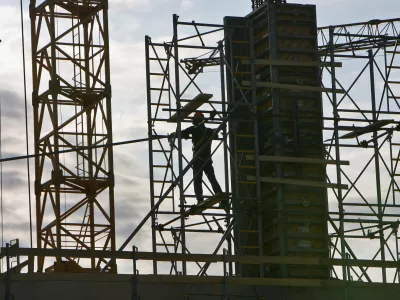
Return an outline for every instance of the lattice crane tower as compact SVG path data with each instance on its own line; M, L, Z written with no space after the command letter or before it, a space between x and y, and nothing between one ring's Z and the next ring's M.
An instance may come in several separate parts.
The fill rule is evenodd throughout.
M31 0L30 7L32 46L34 133L35 153L35 184L37 235L37 248L90 250L115 250L114 182L113 167L113 151L111 147L92 148L112 143L111 94L108 31L108 0L46 0L38 5L35 0ZM55 262L45 257L38 257L38 272L48 271L61 272L92 272L98 270L108 262L104 258L81 260L71 257L63 257L61 251ZM106 271L116 273L116 265L114 261ZM73 152L59 153L64 150L73 150Z

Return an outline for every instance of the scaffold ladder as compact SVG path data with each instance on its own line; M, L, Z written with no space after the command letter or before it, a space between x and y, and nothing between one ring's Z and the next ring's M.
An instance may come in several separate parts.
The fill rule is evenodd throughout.
M82 62L81 47L81 30L80 26L75 25L79 23L79 19L72 18L73 38L73 57L75 61ZM77 65L77 63L74 63L74 74L72 79L74 84L75 95L79 98L75 101L82 101L83 90L84 86L81 69ZM85 146L84 135L84 127L83 116L78 116L75 121L76 143L77 147L81 147ZM78 177L84 177L86 172L85 167L85 161L83 156L77 152L76 157L77 161L76 170ZM78 107L79 106L75 105L75 115L78 115Z
M386 81L386 86L388 93L388 101L387 105L389 111L390 107L395 107L400 108L400 96L398 92L400 86L400 82L397 78L400 73L400 62L398 58L400 53L399 45L399 41L396 41L394 46L388 50L385 48L386 77L387 83ZM393 80L390 79L393 78Z
M237 66L232 66L232 84L242 97L247 97L247 103L242 105L241 110L246 112L247 117L234 118L234 130L233 134L234 138L235 167L238 169L236 181L237 190L234 194L236 206L235 210L242 212L233 215L237 221L236 236L238 242L240 255L263 255L263 244L262 240L263 230L262 203L261 204L260 183L257 178L260 176L259 151L259 130L258 117L257 92L255 82L256 78L253 30L248 28L244 32L241 37L237 36L230 40L230 49L240 49L240 52L232 53L232 58L238 62ZM246 80L250 80L253 84L245 87L242 83ZM262 278L264 275L264 268L261 264L259 273ZM246 155L252 155L255 159L251 161L246 160ZM243 64L243 60L250 61L250 68L248 64ZM249 176L253 178L249 181ZM242 267L242 272L246 272Z
M400 81L397 79L400 74L400 62L398 54L400 54L399 43L400 42L396 41L393 47L389 48L391 50L385 49L386 82L387 100L387 108L389 112L393 108L396 110L400 110L400 96L397 91L399 90L400 85ZM391 178L391 187L393 195L393 204L395 204L396 198L396 193L400 192L398 181L400 175L399 171L400 155L400 140L393 140L393 135L392 133L390 138Z
M173 157L173 147L168 142L165 136L159 135L154 125L158 122L166 122L171 116L171 109L172 105L171 100L170 71L171 52L168 45L161 46L153 43L149 37L146 37L147 57L147 65L148 113L149 130L148 134L150 139L149 143L150 165L150 191L152 203L156 203L160 200L176 178L173 168L174 164ZM172 234L163 234L167 231L160 230L159 222L163 222L160 218L169 216L169 214L177 214L175 202L175 193L173 189L169 195L165 196L165 203L157 209L152 219L153 252L164 251L168 253L177 253L179 248L179 242L173 228L167 229ZM171 268L170 273L175 272L175 275L179 273L176 262L171 262ZM162 49L165 54L158 53L157 49ZM155 273L157 269L156 263L153 264Z

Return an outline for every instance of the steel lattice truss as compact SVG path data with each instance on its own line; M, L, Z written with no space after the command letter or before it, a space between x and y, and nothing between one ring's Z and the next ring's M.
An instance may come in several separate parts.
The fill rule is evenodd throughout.
M358 51L378 48L384 45L387 47L395 45L399 35L398 26L400 19L381 20L372 20L368 22L347 24L335 26L323 27L319 28L319 36L320 40L319 47L321 52L329 52L330 38L329 33L331 29L333 36L334 52L338 54L343 53L350 53L354 54Z
M396 73L400 70L398 40L399 20L394 19L319 28L319 46L322 61L326 63L321 72L324 84L334 90L324 95L324 133L327 159L350 162L350 166L343 166L339 163L327 168L327 181L349 186L347 190L334 188L329 190L330 211L326 214L330 233L331 257L345 260L363 259L369 262L365 266L332 268L332 276L346 280L400 282L398 269L385 269L384 264L388 262L398 262L398 230L400 211L398 196L398 162L400 158L400 135L397 131L398 127L400 80ZM193 203L193 193L189 193L192 175L188 174L192 162L180 139L171 145L164 138L166 133L185 128L190 119L174 120L174 125L168 125L168 121L177 111L177 107L182 107L199 92L212 93L202 87L208 87L211 79L221 89L208 104L199 110L206 112L216 111L217 117L209 122L220 129L221 143L214 142L219 164L223 164L219 178L225 178L225 189L229 191L229 171L236 163L228 143L229 126L224 128L233 109L226 106L225 93L225 64L227 60L223 50L223 37L220 32L224 26L191 22L180 22L174 16L174 38L172 43L154 43L146 36L147 83L149 116L149 136L156 139L150 143L150 172L152 207L151 211L154 252L187 253L196 249L196 241L215 243L209 253L220 253L224 247L228 254L237 252L232 231L234 220L230 213L225 214L213 209L203 211L195 216L185 214L186 209ZM154 272L163 272L205 275L211 263L201 264L188 268L184 262L180 268L175 261L166 269L160 269L158 264L154 261ZM245 99L246 90L241 87L238 79L236 88L242 90ZM178 36L180 26L185 27L184 34ZM342 68L333 68L334 63L341 63ZM343 90L343 95L336 94L335 89ZM188 34L188 27L192 27L193 35ZM233 265L228 270L233 275ZM233 75L235 70L229 70Z
M398 114L399 110L398 77L399 64L398 51L399 19L385 20L375 20L365 23L350 24L320 29L320 48L322 60L342 61L344 70L336 71L329 69L324 70L325 81L345 90L343 95L326 95L326 109L324 115L327 119L326 124L333 125L326 134L327 140L327 157L333 157L350 160L350 167L336 166L336 170L328 170L329 177L349 185L349 189L345 191L332 191L330 199L331 203L329 221L333 233L331 237L332 249L331 256L355 259L370 259L374 261L398 261L399 249L397 232L399 224L398 187L397 174L399 151ZM400 282L398 269L390 269L361 267L348 269L343 278L366 281L382 280L386 282ZM368 126L371 130L366 131L364 135L359 134Z
M39 155L35 160L35 184L37 219L37 248L97 250L115 250L114 186L112 148L101 148L81 150L75 148L83 146L90 147L112 142L111 111L111 94L108 44L107 1L100 0L80 1L46 1L37 6L31 0L33 75L33 95L35 142L35 154ZM98 269L108 262L103 258L82 260L72 257L64 257L68 262L66 268L77 271L81 268ZM38 268L40 273L50 263L44 257L39 257ZM66 155L57 153L58 150L76 149L76 151ZM111 264L107 271L116 272L116 264ZM56 269L61 266L56 264L49 269ZM57 263L61 263L62 257L57 257ZM45 153L55 152L52 156Z

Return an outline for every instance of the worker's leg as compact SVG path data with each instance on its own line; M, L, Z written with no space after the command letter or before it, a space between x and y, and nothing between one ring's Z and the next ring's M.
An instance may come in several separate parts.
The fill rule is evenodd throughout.
M202 177L203 172L202 167L203 161L202 161L198 159L194 162L193 167L193 173L194 179L193 181L195 194L199 202L203 201L202 179Z
M206 175L212 187L215 194L222 193L222 190L216 178L213 166L211 161L209 161L205 164L204 168L204 172Z
M212 163L212 161L209 161L204 167L204 171L211 184L215 194L222 193L222 190L216 178L214 170ZM227 211L228 209L229 211L229 201L226 199L224 199L220 202L219 207L222 208Z

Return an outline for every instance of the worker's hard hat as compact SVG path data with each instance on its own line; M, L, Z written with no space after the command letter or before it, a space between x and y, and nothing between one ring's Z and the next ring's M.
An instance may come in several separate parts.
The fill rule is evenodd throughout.
M204 119L204 115L200 112L196 112L194 115L194 118L197 119Z

